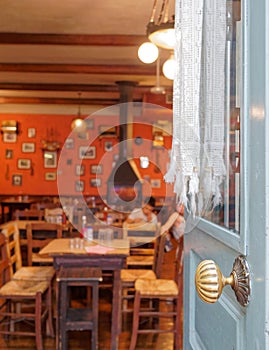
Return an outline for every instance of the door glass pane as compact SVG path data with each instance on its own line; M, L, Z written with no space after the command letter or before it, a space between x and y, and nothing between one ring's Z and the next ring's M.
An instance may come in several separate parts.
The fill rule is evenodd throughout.
M240 107L241 67L241 5L240 1L233 1L227 1L227 24L226 47L226 67L225 78L226 82L225 89L225 146L224 155L227 172L227 176L222 185L221 191L223 200L222 204L212 210L211 208L207 208L204 217L209 220L215 223L228 228L239 233L239 228L240 208L239 203L240 189Z

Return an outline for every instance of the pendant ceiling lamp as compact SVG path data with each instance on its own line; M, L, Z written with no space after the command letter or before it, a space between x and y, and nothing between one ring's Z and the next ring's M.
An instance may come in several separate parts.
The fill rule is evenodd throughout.
M154 0L152 12L150 20L147 26L147 35L150 41L158 47L169 50L173 50L175 46L175 28L174 30L175 19L174 17L175 5L174 1L168 0Z
M81 117L80 104L81 93L79 92L78 94L79 100L78 113L76 118L72 120L71 127L71 129L77 129L75 130L79 131L84 127L85 123L83 118Z
M173 79L174 73L172 72L173 62L173 52L175 45L175 31L174 27L175 19L174 12L175 14L175 0L154 0L153 6L149 23L147 25L147 31L146 31L149 41L144 43L139 47L138 54L139 59L143 62L148 64L152 63L156 61L160 55L160 50L162 49L171 51L170 58L163 64L170 67L169 73L167 75L167 68L163 68L163 72L165 76L169 79Z

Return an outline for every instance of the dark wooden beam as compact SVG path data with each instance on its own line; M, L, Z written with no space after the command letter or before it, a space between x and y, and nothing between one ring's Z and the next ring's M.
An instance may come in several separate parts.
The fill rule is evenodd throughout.
M123 75L155 75L156 70L155 66L143 65L116 65L112 66L108 65L92 65L70 64L34 64L18 63L20 64L12 63L0 63L0 71L13 72L21 72L44 73L66 73L89 74L107 74L114 75L112 74Z
M0 97L0 104L44 104L67 105L102 105L106 106L118 104L119 103L119 99L100 99L96 98L92 99L87 98L82 99L74 98L53 98L33 97ZM140 99L134 99L134 102L142 102L142 100Z
M69 45L92 46L138 46L143 43L146 39L146 35L103 35L69 34L41 34L19 33L0 33L0 44L23 44L46 45Z
M0 82L0 90L16 90L21 91L19 90L32 91L62 91L69 92L67 91L84 92L119 92L118 86L116 84L114 85L80 84L69 84L37 83L4 83ZM134 90L140 93L150 92L149 91L152 86L142 86L136 85Z

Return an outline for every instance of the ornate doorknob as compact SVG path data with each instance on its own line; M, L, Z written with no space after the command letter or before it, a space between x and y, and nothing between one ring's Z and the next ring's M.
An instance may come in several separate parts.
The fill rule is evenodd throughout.
M232 271L229 277L224 277L218 265L212 260L205 260L201 262L198 266L196 270L195 281L196 289L200 298L204 301L208 303L215 303L218 299L222 293L224 286L229 285L231 286L235 293L238 301L242 306L247 306L249 302L250 290L250 279L249 268L246 260L244 256L240 256L235 259Z

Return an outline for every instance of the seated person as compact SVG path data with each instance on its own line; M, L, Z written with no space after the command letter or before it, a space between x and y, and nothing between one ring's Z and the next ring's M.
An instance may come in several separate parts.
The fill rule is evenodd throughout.
M155 197L145 198L145 202L142 208L136 208L131 212L126 220L127 225L128 224L137 223L142 222L140 223L146 222L156 224L158 223L157 217L153 212L155 205Z
M178 243L180 239L183 236L185 228L184 210L184 206L182 204L178 204L176 207L176 210L179 214L178 218L175 221L173 225L170 230L169 235L168 233L167 238L165 246L165 251L168 252L173 249L173 245L171 241L171 235Z
M171 232L173 236L176 241L179 241L180 237L183 236L185 227L184 211L184 207L182 204L178 204L180 205L177 205L176 210L179 214L178 218L176 220L173 225L171 229Z

